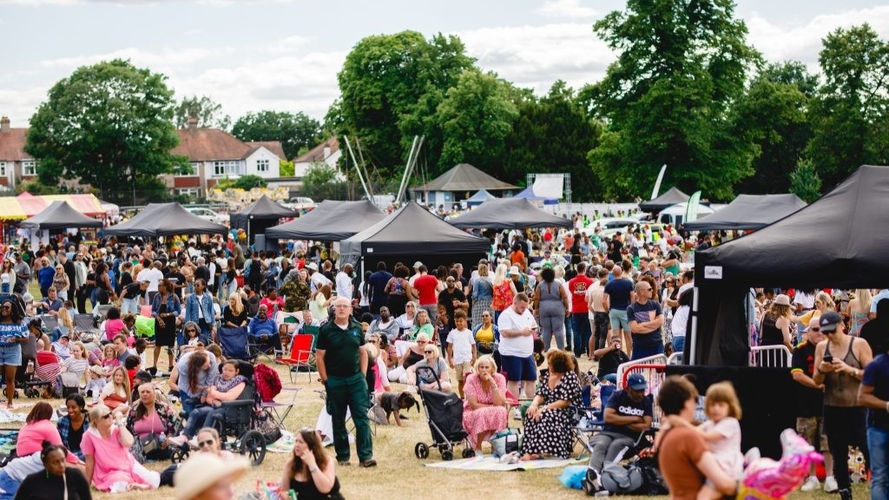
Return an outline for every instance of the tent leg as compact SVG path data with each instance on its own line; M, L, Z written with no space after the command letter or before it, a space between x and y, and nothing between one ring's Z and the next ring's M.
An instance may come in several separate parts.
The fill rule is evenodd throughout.
M691 329L687 343L689 354L687 365L696 365L696 345L698 318L698 306L699 290L697 286L693 290L692 316L691 325Z

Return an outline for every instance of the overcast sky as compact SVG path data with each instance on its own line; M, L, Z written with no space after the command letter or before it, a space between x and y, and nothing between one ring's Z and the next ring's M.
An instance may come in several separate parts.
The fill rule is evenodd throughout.
M24 126L53 84L79 66L117 57L130 58L134 64L166 74L178 98L195 94L213 97L234 120L246 112L259 110L302 111L320 119L338 94L336 76L350 47L367 35L417 29L428 37L437 32L458 34L480 66L518 84L544 94L554 80L563 79L575 87L598 80L615 56L593 34L591 24L611 10L623 8L623 0L397 1L239 0L203 0L179 3L169 0L0 0L0 27L3 37L0 77L0 114L9 116L14 126ZM735 13L747 22L750 42L770 61L801 60L815 70L822 37L836 28L869 22L884 39L889 37L889 6L873 0L740 0Z

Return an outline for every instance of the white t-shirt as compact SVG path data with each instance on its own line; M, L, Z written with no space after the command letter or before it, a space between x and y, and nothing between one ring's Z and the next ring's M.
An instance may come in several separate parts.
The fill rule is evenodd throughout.
M512 305L499 314L498 327L501 332L505 330L522 330L538 326L529 308L524 313L520 315L515 311ZM533 336L525 336L508 338L502 335L501 337L498 349L501 355L515 356L520 357L527 357L533 355Z
M310 280L310 289L312 293L316 292L322 287L326 284L330 283L330 280L320 272L316 272L311 275Z
M814 308L814 294L808 294L804 292L798 290L795 295L794 299L793 304L801 304L803 310L809 310Z
M353 286L351 278L344 272L340 272L335 276L336 280L336 292L338 297L345 297L351 300L352 296Z
M452 344L453 354L453 362L456 364L464 363L472 361L472 347L474 340L471 330L467 329L462 330L452 329L448 335L447 339L447 343Z
M139 281L150 281L147 290L149 292L158 292L158 284L161 279L163 279L163 273L159 270L153 267L144 269L138 273L136 280Z
M673 337L684 337L686 334L687 324L690 307L685 305L684 305L677 308L671 323L671 331Z

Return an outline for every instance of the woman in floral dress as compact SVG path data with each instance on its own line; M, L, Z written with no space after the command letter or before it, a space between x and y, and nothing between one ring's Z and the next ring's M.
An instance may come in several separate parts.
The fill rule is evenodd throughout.
M479 356L475 364L473 372L467 376L464 389L466 397L464 402L463 425L468 434L469 440L477 454L481 454L481 444L495 433L506 428L508 415L506 396L506 382L504 376L497 372L497 367L493 358L489 355Z

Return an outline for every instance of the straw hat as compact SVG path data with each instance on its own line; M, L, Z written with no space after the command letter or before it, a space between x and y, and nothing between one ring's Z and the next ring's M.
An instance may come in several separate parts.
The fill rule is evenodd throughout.
M247 459L236 458L225 460L212 453L199 452L186 462L178 467L174 477L175 495L176 500L190 500L196 497L222 479L230 477L234 480L242 476L249 466Z
M789 306L791 305L789 296L788 296L784 294L780 294L776 296L774 300L774 304L779 305Z

